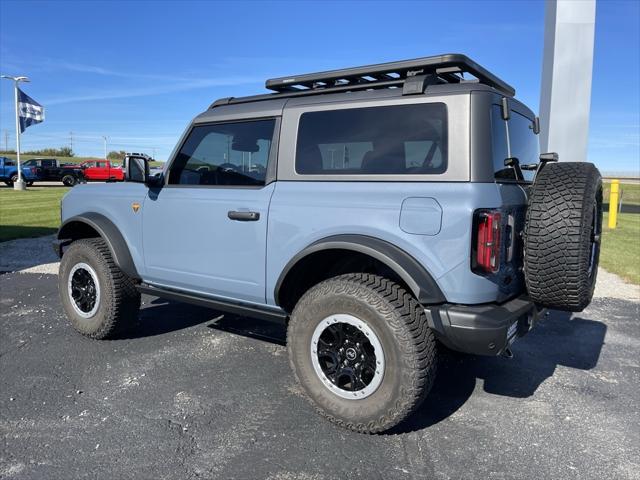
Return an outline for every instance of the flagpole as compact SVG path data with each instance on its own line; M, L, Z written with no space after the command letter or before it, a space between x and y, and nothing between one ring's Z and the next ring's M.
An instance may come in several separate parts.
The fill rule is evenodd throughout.
M14 83L15 111L16 135L16 152L17 162L18 180L14 184L14 190L25 190L26 187L22 178L22 174L20 156L20 152L21 148L20 143L20 136L19 113L18 90L18 80L16 79Z
M15 77L4 75L0 77L15 81L14 82L15 110L16 136L16 151L18 180L14 184L14 190L25 190L27 185L23 182L20 158L20 134L19 111L19 105L18 86L19 82L29 82L28 77L22 76Z

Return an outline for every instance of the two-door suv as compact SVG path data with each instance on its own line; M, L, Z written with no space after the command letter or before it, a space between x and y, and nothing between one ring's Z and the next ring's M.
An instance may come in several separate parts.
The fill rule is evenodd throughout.
M454 54L267 80L266 85L273 93L218 100L191 122L160 176L150 176L145 159L132 159L126 166L127 181L120 184L82 185L68 193L62 201L62 223L55 246L61 256L59 288L65 311L78 332L96 339L111 337L137 317L141 293L205 305L219 310L287 322L289 363L315 409L333 422L362 433L389 430L413 412L428 393L435 374L439 342L453 350L482 355L511 355L510 345L532 328L545 307L579 312L591 301L596 277L600 246L602 191L600 174L592 164L559 162L556 154L539 154L539 122L531 110L514 98L515 89L465 56Z

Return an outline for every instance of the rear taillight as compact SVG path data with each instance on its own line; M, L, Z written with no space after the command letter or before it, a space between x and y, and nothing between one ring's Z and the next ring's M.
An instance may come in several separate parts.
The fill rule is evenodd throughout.
M476 212L474 220L474 227L475 225L472 266L475 271L494 273L498 271L500 266L501 224L501 215L499 211L485 210Z

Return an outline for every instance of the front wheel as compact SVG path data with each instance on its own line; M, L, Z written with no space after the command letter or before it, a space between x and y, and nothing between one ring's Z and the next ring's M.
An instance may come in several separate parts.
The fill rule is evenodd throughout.
M372 433L390 429L408 417L420 404L430 389L436 370L436 340L427 324L424 312L416 300L400 286L385 278L370 274L349 274L330 279L311 288L296 305L289 323L287 342L291 366L308 397L319 413L340 426L359 432Z
M96 339L104 339L115 335L121 328L130 324L136 319L140 305L140 295L131 279L116 265L106 244L102 239L82 239L74 242L67 248L61 260L58 279L59 292L64 310L76 330L83 335Z
M77 182L77 180L75 176L69 174L62 176L62 182L65 186L70 187L74 186Z

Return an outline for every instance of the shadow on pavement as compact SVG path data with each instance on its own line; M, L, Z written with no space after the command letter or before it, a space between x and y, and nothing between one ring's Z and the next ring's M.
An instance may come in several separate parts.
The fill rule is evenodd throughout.
M227 314L203 307L156 298L149 302L147 297L147 306L143 306L137 322L117 337L121 339L133 339L160 335L188 328L202 323L213 322L206 327L213 329L284 346L286 345L286 331L284 325L256 319Z
M2 225L0 233L0 242L19 239L40 237L46 235L50 235L56 233L58 229L51 227L17 225L16 225Z
M412 416L389 433L405 433L427 428L447 418L463 406L475 390L478 380L482 381L484 390L490 394L519 398L531 397L546 379L553 375L558 365L581 370L589 370L597 366L607 329L606 325L600 321L582 318L583 313L572 315L568 313L554 311L526 336L520 339L513 345L514 358L486 357L460 354L441 347L438 372L432 390L423 404ZM286 330L284 325L250 318L227 315L200 307L156 299L152 301L149 307L143 309L137 325L124 334L124 338L137 338L167 333L210 321L209 328L279 345L286 346Z
M576 369L589 370L597 365L604 342L607 326L599 321L581 318L580 313L573 317L569 313L553 311L549 317L538 324L535 329L515 343L513 347L514 359L459 354L443 348L437 376L430 394L416 413L395 429L392 433L403 433L422 429L442 421L459 409L473 393L478 380L482 380L484 390L490 394L519 398L531 397L543 382L553 375L558 365Z

